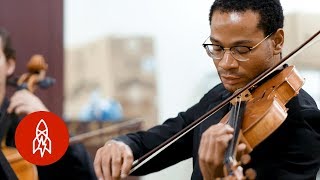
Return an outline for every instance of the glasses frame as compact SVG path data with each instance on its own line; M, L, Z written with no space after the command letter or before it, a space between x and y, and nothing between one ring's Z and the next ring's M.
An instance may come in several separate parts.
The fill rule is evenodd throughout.
M210 37L210 36L207 38L206 39L202 45L205 49L207 53L212 59L219 60L223 59L224 56L226 51L228 50L232 53L229 53L233 56L232 57L238 61L248 61L249 59L250 58L245 59L245 60L234 57L234 54L237 52L232 50L237 47L245 47L249 49L249 51L245 53L251 53L251 51L257 47L274 33L271 33L268 35L263 39L255 45L251 47L247 46L233 46L229 48L225 48L225 47L218 45L214 45L220 47L223 52L222 57L220 58L215 57L212 52L208 49L208 46L213 45L215 44L209 43L205 43Z

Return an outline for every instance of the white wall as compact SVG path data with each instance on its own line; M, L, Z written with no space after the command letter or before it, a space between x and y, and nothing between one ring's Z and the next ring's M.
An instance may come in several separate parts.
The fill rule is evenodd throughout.
M83 43L99 37L103 37L107 34L137 35L138 34L149 35L155 38L155 48L157 67L157 75L159 118L161 122L169 117L176 116L177 112L184 110L197 101L210 85L202 84L199 81L206 79L209 75L214 79L215 71L213 65L210 61L201 45L205 39L209 35L208 14L212 1L186 0L161 0L156 1L142 0L79 0L75 1L71 0L65 0L65 46L73 46L79 43ZM146 176L142 179L146 180L149 179L155 180L159 179L189 179L192 169L190 161L176 167L167 169L161 172ZM302 2L297 0L282 0L285 12L300 8L307 7L307 11L315 11L320 7L318 0L306 0ZM214 80L209 80L208 84L215 84Z

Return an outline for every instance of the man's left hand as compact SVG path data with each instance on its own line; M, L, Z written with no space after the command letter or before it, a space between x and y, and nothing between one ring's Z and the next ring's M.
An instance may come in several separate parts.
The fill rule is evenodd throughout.
M25 90L22 90L16 91L10 99L10 103L8 108L7 111L9 113L13 113L13 112L18 115L25 115L38 111L49 111L39 98L30 92L24 89Z

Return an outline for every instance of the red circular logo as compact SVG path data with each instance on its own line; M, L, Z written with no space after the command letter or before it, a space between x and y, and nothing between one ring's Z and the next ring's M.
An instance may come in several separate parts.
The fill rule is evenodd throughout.
M48 165L53 163L59 160L63 156L67 149L69 144L69 135L68 130L63 120L58 116L51 112L38 111L30 114L23 118L19 124L16 130L15 135L15 139L16 147L19 152L23 158L31 163L38 165Z

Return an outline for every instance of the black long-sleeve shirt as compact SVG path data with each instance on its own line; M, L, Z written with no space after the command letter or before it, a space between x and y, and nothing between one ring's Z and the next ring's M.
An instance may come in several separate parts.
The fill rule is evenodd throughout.
M320 112L312 98L305 91L301 89L299 94L288 102L286 106L288 109L288 115L286 119L277 130L261 143L250 153L251 162L243 168L252 168L256 171L257 175L256 179L283 179L287 180L302 179L316 179L316 174L320 167ZM115 139L124 142L129 145L133 152L135 160L148 152L178 132L182 129L231 95L220 83L208 92L199 102L184 112L180 112L177 117L168 119L161 125L156 126L146 131L142 131L121 136ZM202 178L198 160L198 149L202 134L208 127L219 122L222 117L228 112L229 108L224 107L182 138L135 171L132 175L143 175L160 170L191 157L193 158L193 171L191 179L197 180Z

